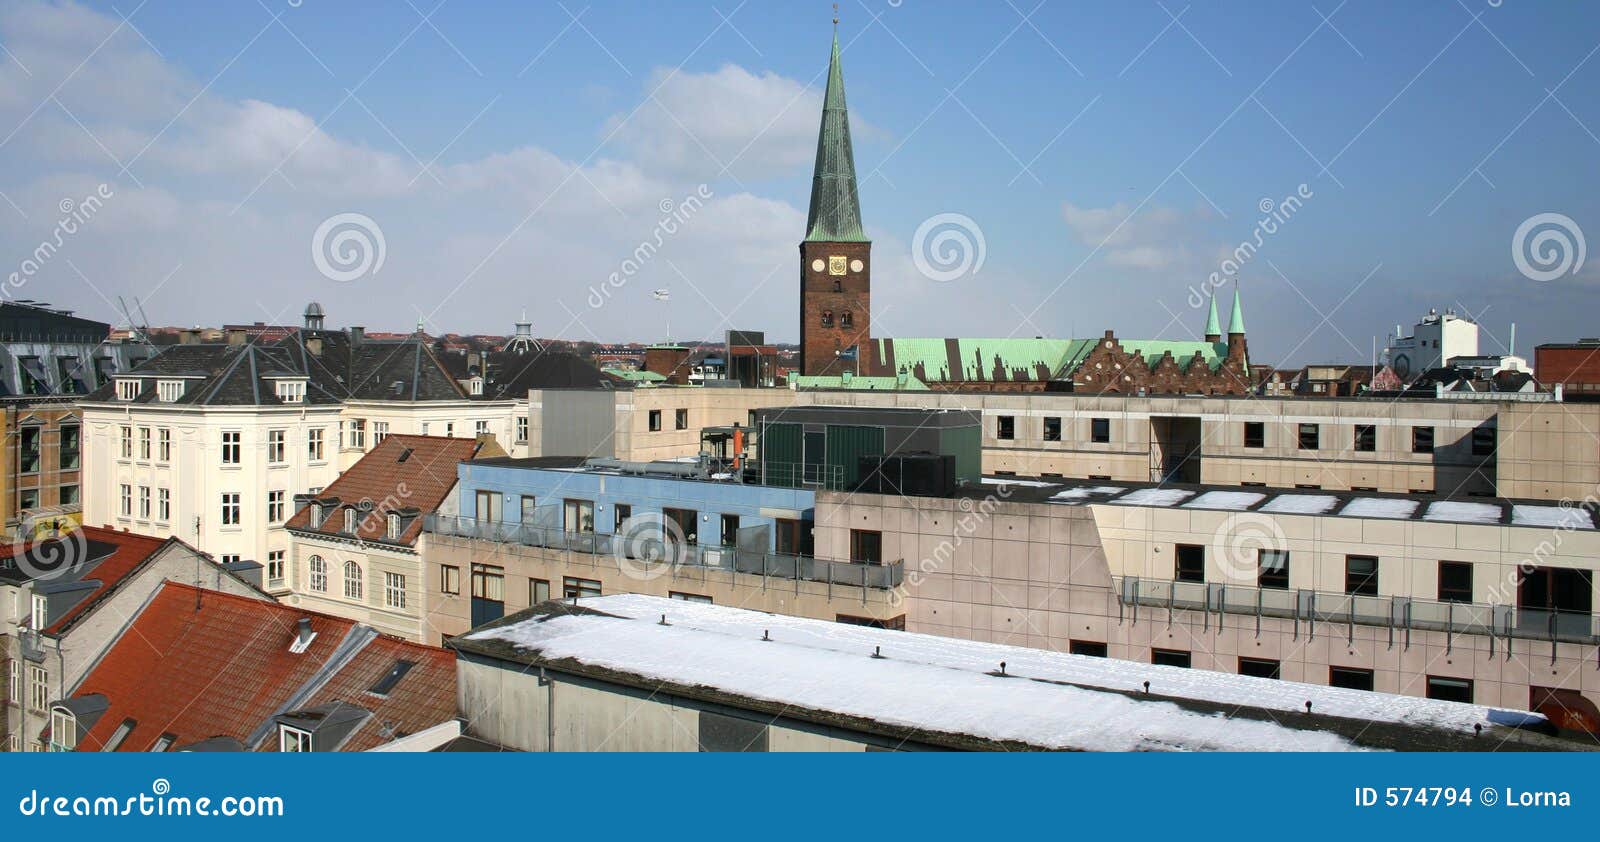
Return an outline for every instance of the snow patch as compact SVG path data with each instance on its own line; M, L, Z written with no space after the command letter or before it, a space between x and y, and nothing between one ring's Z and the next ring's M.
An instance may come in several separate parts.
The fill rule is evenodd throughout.
M1096 496L1110 496L1122 492L1124 488L1109 486L1099 486L1097 487L1078 487L1065 490L1053 495L1050 499L1055 501L1074 502L1080 502Z
M1430 504L1423 516L1424 520L1481 524L1498 524L1501 518L1501 507L1494 504L1451 501L1441 501Z
M1417 501L1402 499L1376 498L1356 498L1348 503L1338 514L1348 517L1403 519L1410 518L1419 505Z
M1146 488L1130 492L1110 502L1119 504L1161 507L1171 507L1194 495L1194 492L1180 489L1154 488Z
M1314 515L1327 513L1339 504L1338 498L1328 495L1301 495L1288 494L1277 496L1259 510L1273 513Z
M1190 502L1184 504L1184 508L1243 511L1264 499L1266 495L1260 493L1221 491L1210 491L1202 494Z
M1588 511L1580 507L1513 505L1512 524L1517 525L1567 529L1595 529L1594 522Z

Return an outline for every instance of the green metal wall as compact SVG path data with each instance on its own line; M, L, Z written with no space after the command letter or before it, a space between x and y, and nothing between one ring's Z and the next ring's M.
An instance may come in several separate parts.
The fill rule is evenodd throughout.
M834 477L842 477L842 488L853 488L860 479L860 460L861 456L878 455L885 453L885 430L881 427L830 424L826 426L826 462L830 469L830 483Z
M975 484L980 483L982 478L981 428L977 426L968 426L942 429L940 436L940 454L955 456L955 471L957 480Z
M766 484L781 487L797 487L801 484L802 448L802 425L793 423L769 423L764 426L758 443Z

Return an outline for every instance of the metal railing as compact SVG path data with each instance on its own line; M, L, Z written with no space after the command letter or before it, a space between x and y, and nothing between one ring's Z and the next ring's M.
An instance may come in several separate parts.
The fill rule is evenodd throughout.
M898 587L903 581L904 561L881 563L843 561L739 549L731 546L690 544L686 542L657 542L656 548L661 559L670 562L672 569L720 570L783 580L809 581L834 585L886 590ZM572 532L562 529L433 514L424 517L424 531L439 535L542 548L593 556L612 556L618 558L635 558L623 537L610 533Z
M1314 591L1264 588L1241 585L1138 578L1113 576L1113 587L1121 605L1161 607L1224 614L1291 619L1308 623L1322 622L1385 627L1396 630L1426 630L1497 637L1600 645L1600 619L1594 613L1523 608L1507 605L1421 600L1397 596L1375 596Z

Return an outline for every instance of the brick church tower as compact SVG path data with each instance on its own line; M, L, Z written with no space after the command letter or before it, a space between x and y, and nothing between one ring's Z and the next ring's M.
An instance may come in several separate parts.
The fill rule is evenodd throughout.
M871 245L862 228L840 58L839 42L835 31L821 121L806 235L800 246L801 265L800 308L800 373L806 375L872 374L875 370L870 328L870 299Z

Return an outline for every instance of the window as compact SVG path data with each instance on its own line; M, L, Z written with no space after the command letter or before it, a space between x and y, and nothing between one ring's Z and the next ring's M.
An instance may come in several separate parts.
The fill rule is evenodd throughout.
M1070 654L1104 658L1108 656L1108 646L1105 642L1078 640L1070 640L1069 649Z
M158 401L166 403L176 403L183 395L186 387L183 380L157 380L157 387L158 392L157 397Z
M820 319L820 327L832 327L834 323L834 318L831 310L826 310L822 312Z
M1238 662L1238 674L1260 678L1281 679L1281 663L1277 660L1239 657Z
M1352 595L1375 596L1379 594L1378 557L1354 555L1347 555L1345 562L1345 592Z
M1243 422L1243 446L1247 448L1254 448L1258 449L1264 447L1264 422Z
M722 514L721 519L721 545L725 547L736 547L738 542L738 534L740 526L740 519L738 515Z
M110 736L100 750L104 752L113 752L119 749L122 744L137 724L136 720L130 718L122 721ZM75 717L69 715L68 722L71 726L66 732L64 736L71 736L75 742L77 726ZM53 741L55 735L60 733L52 726Z
M77 470L80 466L81 438L81 428L75 424L63 424L59 431L59 466L61 470Z
M20 429L20 449L18 470L22 473L35 473L39 471L41 466L41 449L42 429L37 426L27 426Z
M221 460L222 465L241 465L242 451L241 443L243 434L239 431L225 431L222 433Z
M308 430L308 457L312 462L322 461L324 458L324 431L321 427Z
M903 631L905 630L905 614L887 618L879 618L837 614L836 622L842 624L881 629Z
M880 531L851 529L850 560L854 562L882 563L882 536Z
M1300 423L1298 427L1298 447L1302 450L1317 450L1320 446L1320 429L1318 424L1312 423Z
M286 460L286 443L287 431L283 429L273 429L268 431L267 450L269 464L283 464Z
M1288 551L1275 550L1259 550L1258 561L1258 586L1262 588L1281 589L1289 589L1289 566L1290 560Z
M386 537L388 540L395 541L399 540L401 533L401 519L399 515L394 513L389 513L386 518Z
M39 491L36 489L26 489L18 491L19 509L25 510L37 508L39 504Z
M171 428L159 428L158 435L158 461L166 463L171 461L172 445L172 441Z
M138 516L140 519L147 520L151 518L151 490L149 486L140 486L138 490Z
M306 381L298 380L278 380L275 385L276 395L281 403L292 404L303 403L306 389Z
M459 566L447 565L440 565L440 589L443 594L452 595L459 595L460 590L459 577L460 571Z
M1106 418L1093 418L1091 421L1091 441L1097 443L1110 443L1110 421Z
M131 459L133 447L133 428L128 425L122 425L119 429L119 448L120 458L125 459Z
M50 694L48 684L48 676L46 671L43 667L30 665L31 709L38 712L45 712L48 708Z
M1045 417L1043 421L1043 440L1050 442L1057 442L1061 441L1061 429L1062 431L1061 418L1058 416Z
M327 589L327 569L325 560L319 556L313 555L308 559L309 580L308 584L311 591L325 593Z
M675 429L680 430L684 430L688 429L688 410L681 408L675 410Z
M515 440L520 443L528 441L529 429L529 419L525 416L520 416L515 419Z
M29 627L35 630L42 630L47 626L49 618L48 599L45 595L35 594L31 600L31 614Z
M445 429L444 433L445 437L453 437L454 423L452 422L445 422Z
M519 501L520 503L520 523L527 525L534 525L537 518L536 509L536 497L532 495L525 495L520 495Z
M1177 544L1175 548L1175 580L1182 582L1204 582L1205 558L1204 560L1205 547L1201 545Z
M20 702L21 691L20 686L20 665L18 661L10 658L7 662L7 694L4 700L11 703Z
M1467 703L1472 703L1474 699L1474 682L1470 679L1435 676L1428 676L1426 696L1431 699Z
M1188 668L1191 666L1191 655L1189 651L1152 648L1151 653L1151 664Z
M375 421L373 424L373 445L376 446L381 443L388 436L389 430L389 423L384 421Z
M280 752L312 752L312 735L308 732L293 728L286 725L280 725L279 731L280 737Z
M528 582L529 605L537 605L550 600L550 582L544 579L530 578Z
M1434 452L1434 436L1435 432L1433 427L1419 427L1412 427L1412 453L1427 454Z
M157 504L156 521L163 523L168 522L170 518L171 502L170 489L163 487L157 489Z
M597 597L601 595L602 582L595 580L568 576L563 578L563 599Z
M694 603L705 604L712 604L713 600L710 596L676 591L669 591L669 598L676 600Z
M1015 420L1014 416L997 416L996 438L1002 440L1013 440L1015 437Z
M63 505L74 505L80 503L80 486L75 484L60 485L59 492L59 503Z
M1375 452L1376 430L1374 425L1366 424L1359 424L1354 426L1353 449L1358 452Z
M477 519L483 521L498 522L502 520L502 507L503 497L499 492L488 490L478 490L475 495L476 506L475 513Z
M241 522L241 495L237 493L222 493L221 498L221 512L220 525L225 526L239 526Z
M844 328L849 328L853 327L853 314L849 311L843 311L840 316L840 326Z
M650 432L656 432L662 430L662 423L661 410L657 409L655 410L650 410L648 414L648 428Z
M152 453L152 430L148 427L140 427L138 430L139 448L138 453L138 458L142 460L150 460Z
M1479 427L1472 430L1471 441L1471 452L1473 456L1489 456L1494 455L1497 445L1497 429L1493 427Z
M1329 670L1329 676L1328 685L1335 687L1370 691L1374 690L1374 670L1364 668L1331 666Z
M233 565L237 565L241 560L240 554L223 554L219 556L219 561L222 566L227 567Z
M343 567L343 579L344 595L346 599L358 600L362 599L363 583L362 572L359 564L353 561L347 561Z
M141 380L132 378L119 378L116 382L117 400L128 401L132 401L137 399L141 390Z
M276 587L283 585L285 570L285 551L280 550L268 551L267 576L268 585Z
M176 736L172 734L168 733L162 735L152 746L149 750L151 752L165 752L173 745L176 740Z
M349 534L355 534L358 526L358 515L355 509L351 508L346 508L343 513L343 527L342 531Z
M1472 602L1473 584L1472 566L1470 563L1450 561L1440 561L1438 568L1438 600L1442 602Z
M131 517L132 513L132 486L129 484L121 484L119 487L119 514L123 517Z
M698 719L697 741L699 752L767 752L769 748L769 730L766 722L735 717L709 711L700 711Z
M385 606L392 609L404 609L406 604L405 577L399 573L385 572Z
M348 423L348 430L346 447L354 449L364 449L366 440L366 423L364 419L351 419Z
M566 532L581 533L594 533L594 515L593 502L586 500L577 500L569 499L564 501L564 516L563 527Z

